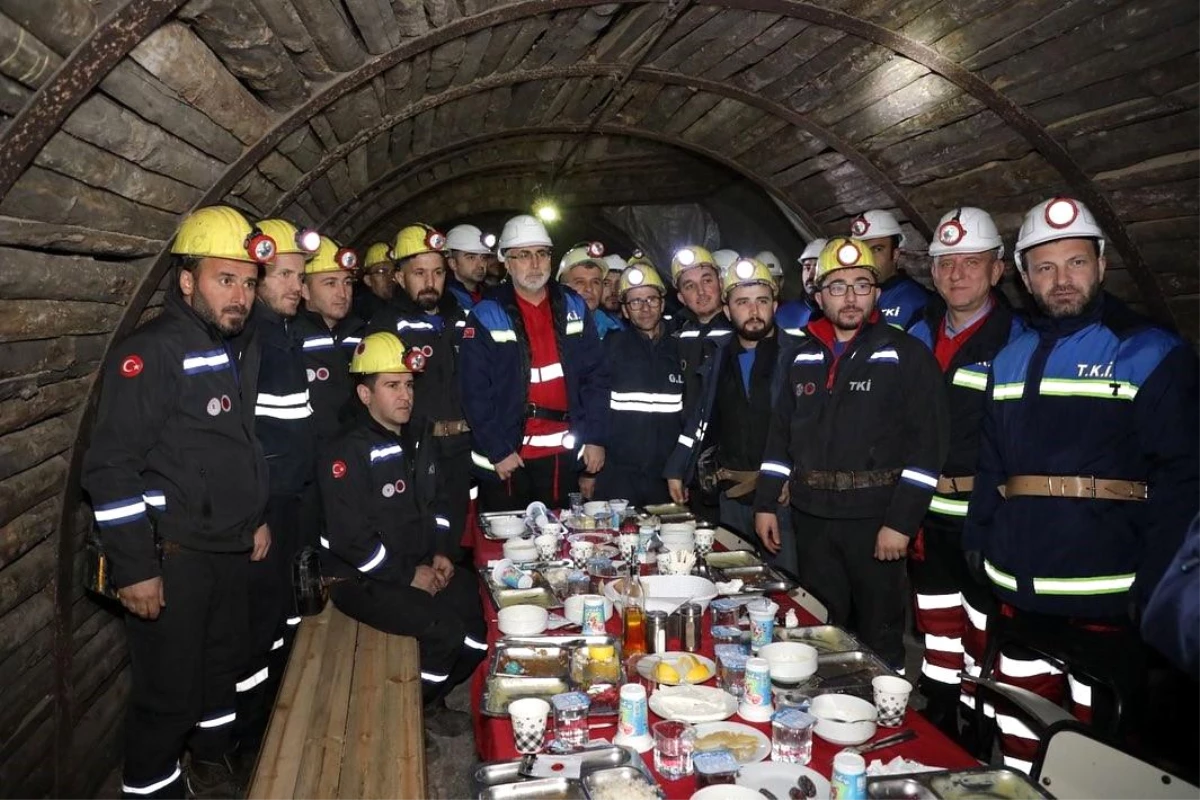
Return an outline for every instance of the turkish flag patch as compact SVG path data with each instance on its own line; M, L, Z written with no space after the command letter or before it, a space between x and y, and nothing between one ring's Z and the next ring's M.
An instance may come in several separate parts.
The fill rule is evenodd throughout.
M121 363L120 368L120 374L126 378L133 378L140 374L144 368L144 362L140 356L135 354L127 356Z
M332 477L336 479L340 479L344 477L347 471L347 466L345 462L341 460L336 460L332 463L331 470Z
M462 336L463 339L473 339L475 336L475 329L469 326L464 329Z

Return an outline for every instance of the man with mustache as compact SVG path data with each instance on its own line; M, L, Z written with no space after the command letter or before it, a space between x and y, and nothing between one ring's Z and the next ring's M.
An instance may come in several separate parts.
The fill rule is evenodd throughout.
M452 294L446 292L446 237L434 228L420 223L401 228L390 247L390 256L397 265L395 276L397 290L390 303L370 320L369 332L388 331L401 339L413 360L413 371L419 375L420 390L415 399L412 425L434 448L439 463L440 489L447 497L447 516L438 518L440 550L457 562L463 558L461 545L470 491L470 430L463 413L459 381L459 347L467 316Z
M467 224L459 224L450 229L447 234L447 263L450 272L446 280L446 288L456 299L464 311L469 311L483 298L486 282L488 257L491 249L479 227Z
M879 296L878 273L869 247L859 239L833 238L820 255L814 282L824 317L807 325L807 337L786 357L766 441L755 498L757 534L769 547L783 535L775 509L786 484L789 492L793 527L803 558L799 567L803 585L825 603L832 623L846 627L852 619L860 639L894 669L904 670L905 557L910 539L917 533L930 502L948 446L948 411L938 364L921 342L883 322L874 306Z
M551 240L543 224L531 215L518 215L504 225L497 248L512 278L474 308L462 336L462 396L473 439L470 458L480 481L480 504L487 510L522 509L535 500L560 509L578 484L578 471L596 475L604 466L610 380L592 316L582 297L568 287L552 281Z
M361 285L357 286L352 308L356 316L363 320L369 320L392 299L396 286L394 279L394 264L388 254L390 248L387 243L375 242L368 246L361 263Z
M164 311L113 347L105 363L95 427L82 465L81 482L93 506L110 586L125 609L132 682L125 728L122 796L184 798L186 788L200 796L241 796L228 758L234 749L235 685L246 659L249 563L263 560L270 548L270 533L262 522L267 496L267 466L253 432L260 354L254 331L246 327L258 280L258 262L274 257L274 243L232 207L202 207L185 218L173 240ZM180 766L185 747L192 753L186 767Z
M418 639L425 727L441 736L459 736L471 729L469 714L446 707L445 698L452 688L468 679L487 652L486 631L475 574L470 568L457 568L441 546L448 503L438 474L444 463L429 443L427 426L409 424L422 386L415 386L411 353L392 332L378 332L368 335L356 349L349 368L356 380L354 418L321 454L317 475L327 522L321 541L322 574L332 578L330 597L342 613L387 633Z
M315 518L300 511L313 487L316 439L301 339L294 323L302 297L303 277L307 262L319 246L319 236L314 230L303 230L283 219L270 219L258 223L260 229L277 243L274 261L261 267L252 323L256 329L263 349L255 411L255 431L267 460L270 493L264 518L272 533L272 546L267 558L251 568L249 665L239 684L239 727L251 753L254 739L264 733L271 701L278 686L300 617L292 589L292 562L298 552L315 537Z
M301 340L313 414L314 431L319 443L329 440L340 428L340 419L353 392L353 386L348 369L351 354L362 338L365 323L352 313L351 308L357 256L353 250L343 248L327 237L322 236L316 255L306 263L302 290L304 304L295 321L296 330Z
M815 297L815 286L813 282L818 258L828 239L818 238L808 243L798 260L801 270L803 293L801 297L781 305L776 314L776 322L780 329L793 336L804 336L803 330L813 318L821 313Z
M602 340L611 332L624 327L618 319L606 313L603 304L607 278L610 273L609 265L606 259L602 258L605 250L603 243L594 241L578 244L567 252L561 259L556 279L575 290L585 301L596 325L598 337Z
M732 263L723 280L726 314L734 326L734 335L721 344L703 372L702 397L692 418L688 419L667 467L668 484L674 501L684 503L689 499L687 489L699 467L703 432L707 431L716 443L715 467L700 478L701 482L713 484L719 493L720 523L747 537L755 536L754 494L771 415L773 384L780 352L780 340L776 333L775 314L778 288L768 266L754 259L739 259ZM797 572L796 548L786 504L775 507L781 530L781 539L764 543L776 562L792 572Z
M1027 650L1001 651L997 679L1058 699L1069 689L1075 714L1103 728L1114 719L1113 686L1121 698L1120 734L1137 729L1145 702L1147 662L1135 621L1175 553L1196 511L1200 468L1196 354L1186 342L1134 312L1100 288L1106 267L1103 233L1089 209L1074 198L1056 197L1038 204L1025 216L1015 249L1019 272L1037 307L1029 328L995 356L986 390L978 468L962 536L967 558L1001 601L1001 613L988 619L990 635L998 624L1002 632L1101 681L1096 686ZM1033 732L997 705L1001 749L1009 766L1028 770L1038 743Z

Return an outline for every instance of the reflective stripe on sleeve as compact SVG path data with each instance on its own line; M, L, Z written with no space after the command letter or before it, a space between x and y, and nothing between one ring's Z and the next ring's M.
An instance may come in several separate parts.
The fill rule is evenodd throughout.
M377 568L384 562L387 557L387 550L381 541L373 554L368 560L357 567L360 572L367 573Z
M933 512L949 516L960 517L966 517L969 509L969 501L965 500L956 500L935 494L931 499L929 510Z
M177 762L173 772L167 777L146 784L136 785L123 782L121 788L122 792L137 795L150 795L168 786L180 778L182 774L181 768Z
M229 712L207 719L201 720L196 726L203 729L210 729L224 726L235 721L237 717L236 712Z
M930 679L940 683L952 685L958 685L961 681L958 671L948 668L939 666L925 661L922 665L921 672Z
M514 330L506 330L490 331L489 329L489 333L494 342L500 343L509 342L516 342L518 338Z
M468 635L464 636L464 645L470 648L484 651L488 650L488 645L484 642L479 641Z
M1015 577L1000 570L985 559L984 564L984 570L987 575L992 581L996 585L1013 592L1017 591L1017 582Z
M1018 383L998 384L993 385L992 398L997 401L1022 399L1025 385L1023 381Z
M1136 573L1115 575L1073 578L1033 578L1033 586L1035 594L1046 595L1087 595L1114 594L1128 591L1135 581Z
M495 467L488 459L475 451L471 451L470 456L473 464L483 469L493 472L495 472Z
M903 469L900 475L901 480L921 488L930 489L935 489L937 486L937 475L917 468L910 467Z
M447 680L450 674L443 674L421 671L421 680L433 683L441 683Z
M264 667L253 675L239 682L235 686L235 691L241 693L249 691L266 681L269 676L269 667Z
M694 446L695 440L691 437L681 434L678 438L678 443L686 447L690 448Z
M951 381L953 385L974 390L985 391L987 386L988 375L963 367L956 370Z
M790 477L792 470L790 465L778 462L770 461L763 461L760 467L760 471L785 478Z
M943 594L928 594L916 593L916 600L918 609L925 610L956 608L961 605L961 593Z
M146 504L142 497L130 498L94 507L94 517L97 524L104 526L117 525L126 523L144 515L146 510Z
M438 527L443 528L450 528L450 522L448 518L444 516L438 515L435 518L435 522Z

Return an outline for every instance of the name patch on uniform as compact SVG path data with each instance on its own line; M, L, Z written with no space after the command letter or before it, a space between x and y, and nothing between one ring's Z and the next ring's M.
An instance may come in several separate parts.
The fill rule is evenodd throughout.
M144 368L144 362L138 355L134 354L126 357L122 362L120 368L120 374L126 378L133 378L140 374Z
M332 477L336 479L341 479L347 474L347 466L345 462L341 460L336 460L332 463L331 470Z

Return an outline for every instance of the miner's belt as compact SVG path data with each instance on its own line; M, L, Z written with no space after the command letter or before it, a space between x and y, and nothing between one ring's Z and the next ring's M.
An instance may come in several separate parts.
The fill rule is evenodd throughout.
M539 419L558 422L565 422L569 420L569 412L541 407L531 403L525 404L525 418Z
M432 435L435 437L447 437L461 434L469 432L470 428L468 424L465 420L450 420L448 421L437 421L433 423Z
M974 486L974 476L969 476L949 477L944 475L939 477L936 489L936 492L943 495L948 494L966 493L972 491Z
M731 499L735 499L749 494L755 490L758 474L758 470L748 471L731 470L723 468L718 468L715 478L720 482L729 481L736 483L725 491L725 495Z
M1092 476L1063 476L1019 475L1010 477L998 490L1005 498L1021 496L1054 497L1124 501L1145 501L1148 497L1148 485L1144 482L1096 478Z
M802 472L798 477L797 483L812 489L832 491L842 491L889 486L894 485L900 477L901 469L886 469L884 470L849 471L814 471Z

